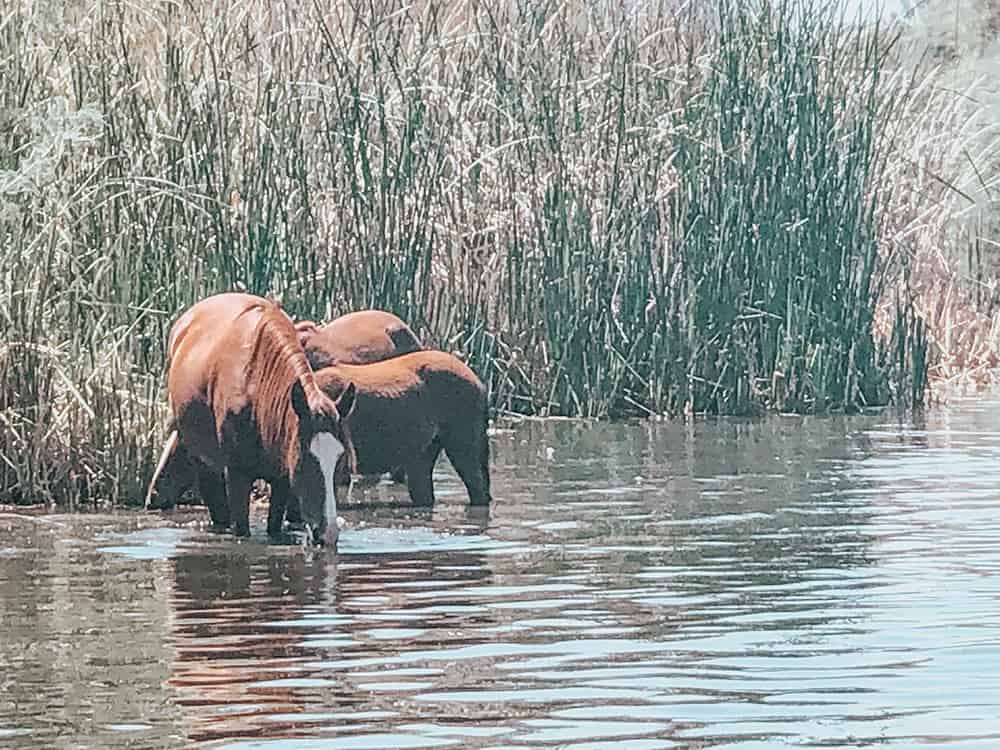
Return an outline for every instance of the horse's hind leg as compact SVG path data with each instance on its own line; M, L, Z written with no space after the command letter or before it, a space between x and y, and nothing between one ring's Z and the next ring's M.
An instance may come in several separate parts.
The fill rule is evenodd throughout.
M489 444L487 435L484 431L477 431L471 439L467 434L460 440L450 439L445 444L445 452L466 487L471 505L488 505L491 501L489 466Z
M205 505L208 509L212 524L212 531L224 531L229 527L231 519L229 505L226 494L226 487L224 479L221 475L205 466L201 466L198 470L198 477L199 491Z
M412 503L416 506L432 506L434 502L433 478L432 478L434 466L441 450L441 444L436 438L422 453L405 466L405 474L409 493Z

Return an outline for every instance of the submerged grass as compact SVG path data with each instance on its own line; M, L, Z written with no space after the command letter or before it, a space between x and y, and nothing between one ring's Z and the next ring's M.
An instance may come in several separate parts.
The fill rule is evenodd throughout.
M708 12L665 1L629 6L595 2L432 0L414 4L383 0L351 5L300 0L131 3L50 3L16 0L0 9L0 441L0 498L17 501L139 500L162 438L164 348L169 325L180 310L206 294L235 288L279 296L291 314L320 320L369 305L397 312L434 346L459 352L487 382L496 411L599 416L842 410L923 399L928 364L926 330L913 308L899 200L898 166L914 84L893 54L896 31L873 23L858 27L822 2L772 2L756 9L725 0Z

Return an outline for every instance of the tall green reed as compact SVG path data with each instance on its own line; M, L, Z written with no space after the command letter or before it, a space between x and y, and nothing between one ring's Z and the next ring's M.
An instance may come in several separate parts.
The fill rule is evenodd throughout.
M733 2L695 13L665 1L630 9L603 3L372 0L362 5L221 0L206 4L169 0L152 6L12 3L0 14L0 255L7 272L0 283L0 497L22 501L139 500L163 436L165 337L177 312L204 295L237 287L280 297L291 314L323 320L365 306L399 313L435 346L461 353L487 382L497 412L613 416L784 409L819 411L922 398L926 366L923 331L910 306L901 255L884 241L884 176L894 157L892 120L909 87L888 69L889 30L852 28L830 11L778 1L751 15ZM886 335L876 335L876 309L891 291L897 300Z

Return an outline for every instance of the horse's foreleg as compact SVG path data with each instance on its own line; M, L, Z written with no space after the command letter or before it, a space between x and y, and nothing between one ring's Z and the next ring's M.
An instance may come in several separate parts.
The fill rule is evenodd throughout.
M290 523L294 523L292 516L299 516L298 500L291 492L287 479L276 479L270 482L271 492L269 502L267 527L269 536L276 538L282 536L284 521L287 513Z
M334 478L334 482L336 486L347 486L351 484L352 480L352 474L346 453L339 458L335 469Z
M230 516L233 528L233 533L237 536L250 536L249 515L250 493L254 478L228 466L225 471L225 480Z
M299 498L293 494L289 492L285 506L285 518L290 525L301 525L303 521L301 513L301 504Z
M198 471L198 477L199 493L205 505L208 509L212 524L212 530L218 532L225 531L230 525L230 511L226 493L226 484L223 476L203 465Z

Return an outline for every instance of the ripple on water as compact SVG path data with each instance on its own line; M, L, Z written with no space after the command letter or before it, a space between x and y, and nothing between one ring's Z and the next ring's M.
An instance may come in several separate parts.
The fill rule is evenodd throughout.
M121 539L121 544L98 547L98 551L107 553L120 555L139 560L155 560L166 559L176 552L179 545L191 533L185 530L167 527L156 527L128 533L110 535L111 539Z
M493 454L495 503L486 517L468 514L461 486L445 461L436 473L442 500L433 510L411 509L402 489L383 483L366 492L376 510L348 511L338 553L265 544L261 532L245 543L165 519L203 517L203 510L162 516L161 527L135 530L135 521L62 516L57 534L46 523L24 523L8 535L0 528L0 739L19 750L60 743L66 735L86 745L286 749L456 747L471 750L656 750L676 747L1000 747L1000 434L990 428L997 411L974 402L918 424L893 425L878 417L694 421L686 425L521 424Z
M282 740L247 740L213 746L218 750L382 750L389 748L401 750L414 750L459 745L462 740L437 737L424 737L406 734L372 733L348 737L331 737L319 739L302 738Z
M505 541L478 534L453 534L426 528L400 528L394 529L374 528L345 529L341 534L338 543L338 555L379 555L460 551L467 552L477 552L484 555L508 553L517 549L523 549L524 545L511 541Z

